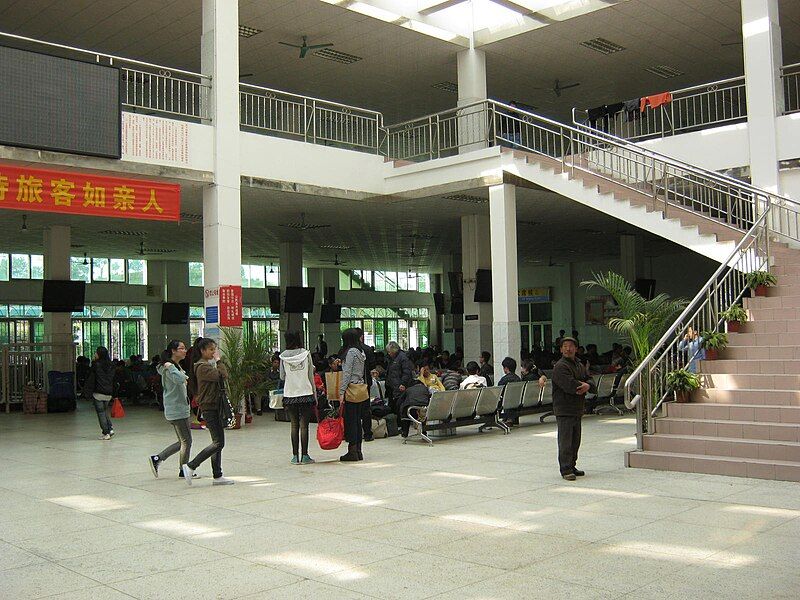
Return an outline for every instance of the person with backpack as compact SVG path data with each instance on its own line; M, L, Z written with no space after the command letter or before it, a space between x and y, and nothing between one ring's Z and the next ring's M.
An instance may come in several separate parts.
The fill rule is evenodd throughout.
M84 397L92 398L101 430L100 440L109 441L114 434L113 425L110 418L110 406L114 390L115 365L110 359L107 348L99 346L96 350L83 390Z
M306 464L312 464L316 462L308 455L309 428L312 412L312 407L317 401L317 388L314 377L314 369L310 352L302 347L301 334L297 332L286 332L285 337L286 348L280 355L280 379L284 382L283 405L291 420L291 439L293 454L291 461L291 465Z
M468 376L460 383L460 389L469 389L479 387L487 387L488 385L487 379L479 374L480 368L477 362L471 360L467 365L467 370Z
M187 354L187 349L184 342L179 340L171 340L161 356L161 363L156 368L162 382L164 415L166 419L174 428L178 440L158 454L149 456L149 464L154 477L159 478L159 467L167 458L180 451L180 465L186 464L189 460L192 442L190 423L190 408L187 389L188 377L181 364ZM179 467L178 477L184 477L183 470Z
M218 360L217 346L214 340L209 338L203 338L198 345L200 358L193 367L195 377L197 384L197 403L211 435L212 442L192 459L181 467L183 472L185 482L191 486L195 471L201 463L210 458L212 466L213 478L212 485L227 485L234 484L233 480L223 477L221 464L222 450L225 444L224 427L220 413L221 388L227 375L227 371L223 363Z

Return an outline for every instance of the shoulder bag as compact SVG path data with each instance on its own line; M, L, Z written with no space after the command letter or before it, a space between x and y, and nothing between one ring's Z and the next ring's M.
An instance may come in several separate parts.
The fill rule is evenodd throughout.
M345 401L352 403L360 403L369 400L369 391L367 385L364 383L350 383L345 390Z

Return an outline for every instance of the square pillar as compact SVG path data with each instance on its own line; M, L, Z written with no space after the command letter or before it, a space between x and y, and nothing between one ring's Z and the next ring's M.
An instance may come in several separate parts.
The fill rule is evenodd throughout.
M279 248L280 274L280 284L282 303L281 309L280 330L281 335L288 331L303 331L303 315L298 313L286 313L283 305L287 286L302 286L302 270L303 266L302 251L302 242L281 242ZM319 299L321 292L318 288L315 294L315 304ZM280 347L283 348L283 339L280 339Z
M73 343L71 313L48 313L43 313L45 342L63 345L53 349L53 354L46 357L46 370L67 371L73 371L75 366L73 360L73 352L69 350L68 344ZM44 231L44 275L46 279L70 281L71 230L70 226L62 225L53 225Z
M489 218L483 215L466 215L461 217L462 239L462 261L464 284L464 317L463 328L464 362L477 361L482 351L492 351L492 303L478 303L473 300L476 282L476 270L481 269L491 269L492 263Z
M219 310L219 286L241 285L241 228L238 71L239 65L238 0L202 0L201 70L212 77L209 108L213 127L214 183L203 190L203 253L205 286L204 301L207 313L206 336L219 339L218 315L214 323L214 307Z
M511 184L502 184L489 187L490 222L491 233L492 295L493 322L492 327L493 357L497 379L501 378L500 363L507 356L512 358L520 365L521 335L518 302L518 277L515 186Z
M486 65L486 56L484 51L471 48L457 53L458 89L458 99L457 106L462 107L479 102L487 99ZM479 106L473 106L458 113L459 154L487 147L488 123L488 117L483 107Z
M753 185L780 194L779 167L776 120L784 111L783 83L780 76L783 63L779 19L778 0L741 0L742 26L750 158L751 178Z
M635 281L639 276L643 267L644 256L643 239L639 236L631 234L620 234L620 274L633 285Z

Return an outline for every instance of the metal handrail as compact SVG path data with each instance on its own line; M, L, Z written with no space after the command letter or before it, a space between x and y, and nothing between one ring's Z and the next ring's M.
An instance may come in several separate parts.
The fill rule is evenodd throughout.
M240 124L260 132L296 139L309 143L339 146L347 149L380 153L382 141L383 117L379 112L316 98L249 84L240 84Z
M626 406L637 409L637 449L643 449L643 434L654 432L653 421L658 411L671 392L666 383L666 376L672 371L689 367L702 357L699 341L693 353L680 344L690 329L700 333L708 331L716 332L721 329L724 311L739 303L747 288L747 273L768 269L770 258L769 222L774 205L768 202L763 212L730 254L722 263L672 325L653 346L652 350L631 373L624 385L624 394Z
M785 114L791 114L800 111L800 63L793 64L784 66L781 70L781 75L784 85L784 106Z

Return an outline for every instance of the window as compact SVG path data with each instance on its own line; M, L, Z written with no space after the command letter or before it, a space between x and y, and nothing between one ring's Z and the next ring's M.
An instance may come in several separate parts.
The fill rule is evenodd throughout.
M113 282L126 282L126 267L124 259L109 259L109 279Z
M250 265L250 279L251 287L254 288L264 289L266 287L265 272L265 267L262 265Z
M147 281L147 261L143 259L130 259L127 261L128 273L128 283L132 285L146 285Z
M37 279L44 280L44 261L42 255L31 255L30 259L31 265L31 279Z
M91 269L89 260L78 257L71 257L71 270L70 279L74 281L83 281L87 283L91 283Z
M265 268L266 272L266 286L271 287L278 287L280 284L280 270L272 264L270 264L269 269Z
M201 262L189 262L189 286L194 287L204 287L204 264Z
M418 273L418 291L421 293L428 293L431 291L430 282L430 275L425 273Z
M109 281L109 258L92 258L92 281L99 282L105 282Z
M30 279L30 257L26 254L11 254L11 279Z
M9 269L10 265L9 256L7 253L2 253L0 256L0 281L9 281Z

